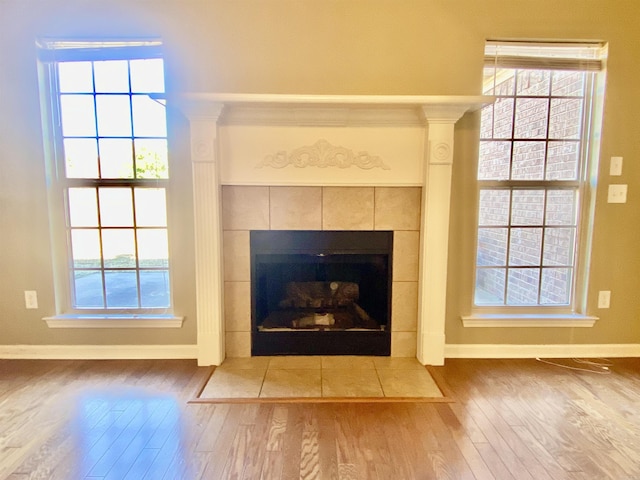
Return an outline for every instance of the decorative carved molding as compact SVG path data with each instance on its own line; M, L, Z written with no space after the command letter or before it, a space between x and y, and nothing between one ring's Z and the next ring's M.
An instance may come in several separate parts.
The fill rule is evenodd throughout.
M216 158L215 144L217 133L217 125L215 121L207 120L195 120L191 122L191 159L193 163L200 163L215 162Z
M197 139L194 143L194 156L200 159L212 159L214 156L214 148L212 139L206 138L208 139Z
M447 163L451 156L451 149L450 145L444 142L440 142L434 146L432 150L432 163Z
M288 153L284 151L279 151L272 155L266 156L264 160L257 165L256 168L269 167L280 169L290 165L300 168L311 166L322 168L330 167L347 168L354 166L365 170L369 170L375 168L380 168L384 170L390 170L390 167L385 164L380 157L371 155L366 152L356 152L344 147L331 145L328 141L321 139L313 145L300 147Z

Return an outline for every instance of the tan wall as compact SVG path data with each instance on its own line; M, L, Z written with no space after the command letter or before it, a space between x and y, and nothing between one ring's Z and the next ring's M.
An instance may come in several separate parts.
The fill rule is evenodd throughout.
M49 330L40 317L54 313L54 304L34 41L36 36L162 35L167 47L168 89L175 91L347 94L480 94L483 43L486 38L596 39L609 41L608 79L602 141L602 165L599 177L592 264L589 286L589 313L598 313L602 319L591 329L463 329L458 316L469 312L472 281L474 198L473 188L478 119L470 114L458 123L454 169L447 325L447 343L640 343L639 303L640 239L640 167L637 116L640 111L640 29L640 4L635 0L539 0L535 2L496 0L289 0L185 0L85 2L58 0L0 0L0 36L3 46L0 63L0 344L186 344L196 342L189 151L184 118L171 117L172 193L180 196L180 211L172 211L172 252L176 267L175 310L187 318L183 329L155 331ZM620 206L604 203L608 182L608 158L613 155L625 156L624 173L616 182L629 184L629 203ZM596 311L595 301L597 290L612 290L612 309ZM24 310L23 290L38 290L40 310Z

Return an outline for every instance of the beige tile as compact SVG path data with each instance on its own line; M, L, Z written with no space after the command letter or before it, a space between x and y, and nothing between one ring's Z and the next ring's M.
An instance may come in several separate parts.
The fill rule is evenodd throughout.
M224 278L225 281L250 281L250 231L223 231L223 246Z
M250 292L250 282L225 282L224 287L224 307L225 325L226 331L240 331L247 332L251 331L251 310L250 305L251 301Z
M251 357L251 332L225 332L226 355L229 357Z
M393 259L393 281L418 281L419 267L419 258L420 236L419 232L407 231L394 231Z
M324 187L322 194L322 230L373 230L374 226L374 187Z
M375 187L375 230L420 230L421 197L421 187Z
M318 369L292 369L286 370L268 369L265 378L262 389L259 396L271 398L278 397L321 397L321 371Z
M418 301L418 282L393 282L392 287L392 331L416 331L417 327Z
M346 368L353 369L371 369L375 368L373 358L375 357L365 356L322 356L322 369L342 369Z
M227 357L220 366L216 368L216 371L223 370L253 369L259 371L266 372L271 357L267 356L260 356L258 357Z
M224 230L269 230L269 187L253 186L222 186L222 221Z
M322 227L322 206L321 201L322 195L322 191L321 187L270 187L270 226L272 230L320 230Z
M442 397L443 395L427 370L423 366L422 370L416 369L378 369L378 374L385 396L392 397Z
M417 332L391 332L391 357L416 357L416 350Z
M257 369L216 369L213 374L202 393L200 398L257 398L260 392L262 385L265 372Z
M321 366L321 356L273 356L269 363L269 369L282 369L286 370L293 369L315 369L320 370Z
M384 395L375 370L376 369L331 368L327 369L323 368L322 373L322 391L323 397L380 397Z
M376 369L396 369L405 370L409 369L414 370L424 370L425 367L419 363L416 357L375 357L374 362Z
M228 358L217 368L203 391L202 398L307 397L412 397L441 397L442 395L429 373L415 358L338 356L332 357L306 356L262 356L264 357ZM330 358L337 365L343 365L337 368L320 368L321 358ZM312 368L290 368L293 364L311 366ZM351 368L355 361L357 368ZM275 366L282 366L285 368L272 368Z

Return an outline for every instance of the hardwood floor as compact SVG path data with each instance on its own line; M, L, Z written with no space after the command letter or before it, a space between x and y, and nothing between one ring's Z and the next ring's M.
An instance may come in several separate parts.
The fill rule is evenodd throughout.
M0 360L0 479L261 479L495 479L640 479L640 359L614 359L609 376L573 371L530 360L450 360L432 370L455 403L187 404L210 371L190 361L39 361Z

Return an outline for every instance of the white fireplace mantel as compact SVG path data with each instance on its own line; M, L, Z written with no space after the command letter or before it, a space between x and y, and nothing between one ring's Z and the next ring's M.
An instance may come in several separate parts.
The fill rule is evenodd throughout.
M225 357L221 201L221 184L239 182L239 178L250 184L256 184L245 172L228 168L221 176L221 165L224 161L233 163L235 158L223 159L219 143L219 132L224 125L250 125L253 136L249 140L236 142L254 144L262 137L255 131L282 126L304 128L305 135L315 127L320 138L330 128L339 129L341 138L346 138L350 130L362 130L363 126L376 129L374 137L402 128L420 132L420 149L415 156L416 169L393 181L397 184L409 184L422 186L422 205L416 358L423 364L440 365L444 364L446 294L451 183L455 123L467 112L476 110L495 100L492 96L398 96L376 95L286 95L252 94L188 93L169 98L169 103L181 110L190 121L193 176L195 232L198 365L220 365ZM375 173L362 172L362 178L355 183L374 185L379 181ZM403 136L393 139L401 147ZM339 184L348 186L350 175ZM309 177L302 184L313 182L315 177ZM357 139L362 142L361 131Z

